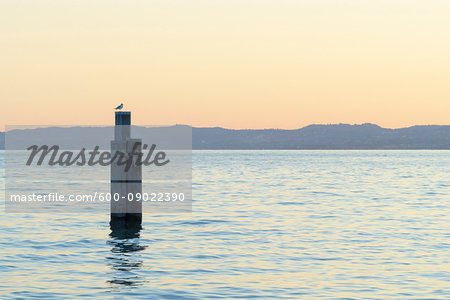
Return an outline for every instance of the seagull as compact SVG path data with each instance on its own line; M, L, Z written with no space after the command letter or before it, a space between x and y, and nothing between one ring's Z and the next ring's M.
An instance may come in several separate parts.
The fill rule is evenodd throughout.
M123 104L121 104L114 109L116 110L121 110L123 108Z

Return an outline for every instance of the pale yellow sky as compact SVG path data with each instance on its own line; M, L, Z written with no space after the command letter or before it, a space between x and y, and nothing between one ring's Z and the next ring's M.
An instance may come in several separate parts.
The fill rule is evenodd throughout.
M133 114L133 123L143 125L166 124L188 124L196 126L219 126L231 128L297 128L313 123L375 123L387 127L402 127L417 124L450 124L450 1L344 0L129 0L118 1L106 0L1 0L0 5L0 131L6 125L31 124L38 125L107 125L112 123L114 107L122 102Z

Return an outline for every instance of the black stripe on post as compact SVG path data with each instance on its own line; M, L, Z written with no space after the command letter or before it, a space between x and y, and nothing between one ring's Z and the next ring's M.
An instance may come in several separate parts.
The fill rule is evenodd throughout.
M111 183L142 183L142 180L111 180Z
M115 125L131 125L131 112L123 111L119 111L115 112Z

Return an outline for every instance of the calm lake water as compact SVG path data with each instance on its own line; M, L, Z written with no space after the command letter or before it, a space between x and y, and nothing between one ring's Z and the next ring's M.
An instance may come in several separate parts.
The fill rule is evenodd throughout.
M94 297L99 298L150 298L173 299L226 298L363 299L450 299L450 151L195 151L193 157L193 201L192 213L164 215L145 215L143 229L138 232L110 232L109 215L104 213L62 214L11 214L1 211L0 258L0 297L49 299Z

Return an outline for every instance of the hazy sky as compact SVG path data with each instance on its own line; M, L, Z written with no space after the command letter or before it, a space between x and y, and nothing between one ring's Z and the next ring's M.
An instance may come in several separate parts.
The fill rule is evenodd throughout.
M82 125L107 125L112 123L114 107L122 102L133 114L133 123L143 125L180 123L198 126L220 126L232 128L297 128L313 123L358 123L371 122L387 127L401 127L416 124L450 124L450 1L446 0L338 0L125 0L121 1L103 0L0 0L0 126L21 124Z

